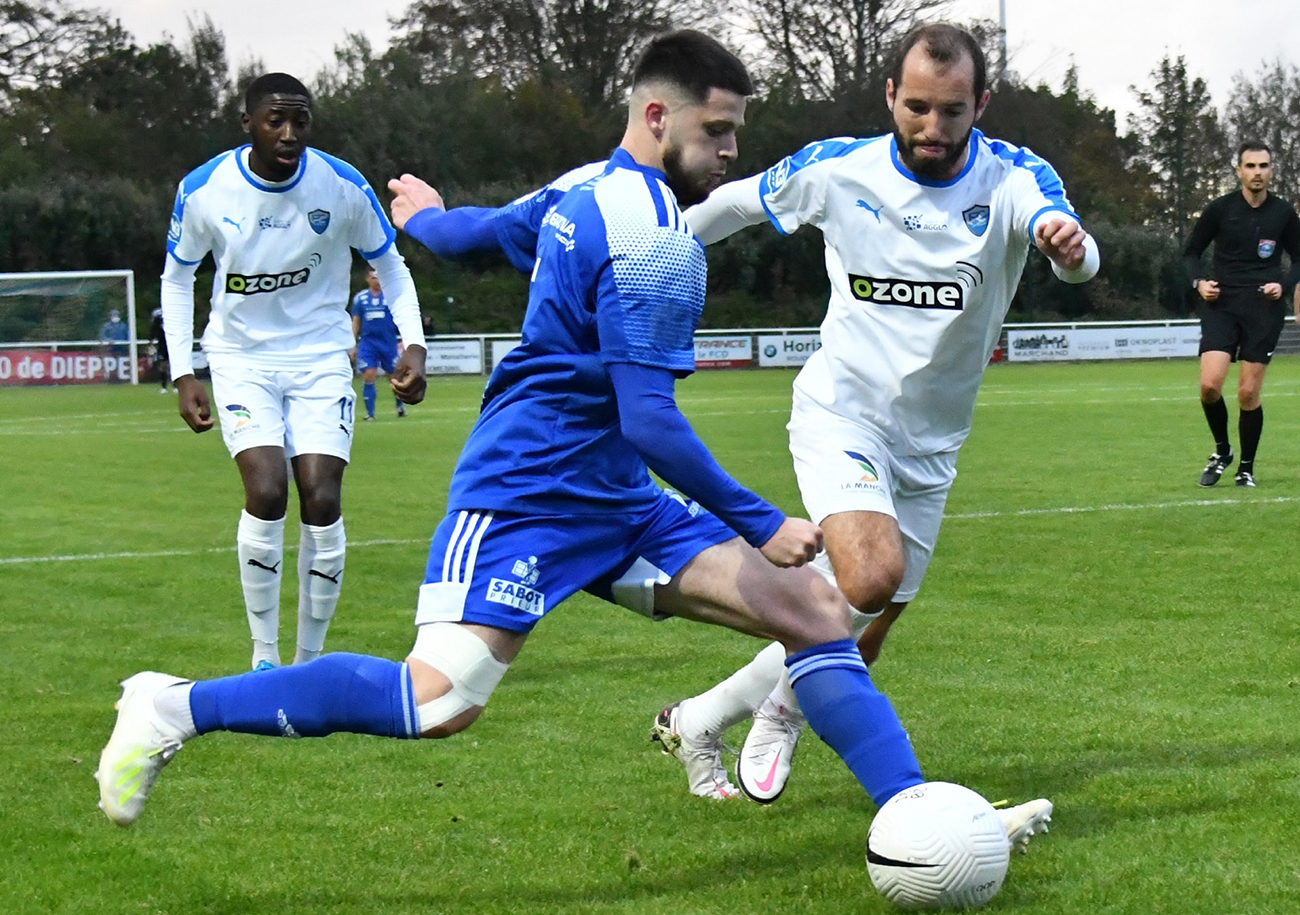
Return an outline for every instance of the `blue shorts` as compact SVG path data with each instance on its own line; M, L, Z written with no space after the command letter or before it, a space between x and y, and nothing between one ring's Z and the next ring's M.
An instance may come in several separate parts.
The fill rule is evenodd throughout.
M363 371L373 368L378 368L388 374L393 373L397 351L395 345L391 347L381 347L362 338L357 344L356 364L358 371Z
M487 511L450 512L434 532L424 584L420 588L416 625L445 621L479 624L528 633L545 614L580 589L613 603L613 584L641 558L654 566L667 580L708 547L736 538L737 534L697 504L665 492L647 511L633 515L616 513L575 516L537 516Z

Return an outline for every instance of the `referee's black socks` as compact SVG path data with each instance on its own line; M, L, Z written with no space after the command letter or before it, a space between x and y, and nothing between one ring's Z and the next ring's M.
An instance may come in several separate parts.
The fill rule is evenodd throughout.
M1231 453L1231 447L1228 436L1229 415L1225 401L1221 397L1212 403L1201 402L1211 432L1216 444L1216 453L1224 457ZM1243 421L1246 414L1242 413Z
M1239 417L1239 434L1241 441L1241 458L1239 466L1240 471L1253 472L1252 468L1253 462L1261 436L1264 419L1262 405L1253 410L1241 411Z

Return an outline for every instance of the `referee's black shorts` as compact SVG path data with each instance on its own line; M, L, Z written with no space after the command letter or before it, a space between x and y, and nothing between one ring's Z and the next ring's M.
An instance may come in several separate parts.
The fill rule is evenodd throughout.
M1269 300L1255 287L1222 288L1219 298L1212 302L1202 301L1200 308L1201 330L1200 354L1212 351L1228 352L1234 362L1238 360L1264 364L1269 363L1283 328L1286 308L1282 300Z

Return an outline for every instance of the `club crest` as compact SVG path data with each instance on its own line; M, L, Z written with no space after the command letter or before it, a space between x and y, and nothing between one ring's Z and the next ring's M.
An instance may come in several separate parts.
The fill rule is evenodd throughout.
M1258 256L1262 259L1266 259L1272 256L1276 248L1276 240L1262 239L1258 243Z
M975 236L980 237L986 232L989 224L990 208L985 205L975 205L962 212L962 216L966 226Z
M329 211L318 209L310 211L307 215L309 224L312 230L317 234L323 234L330 222L330 215Z

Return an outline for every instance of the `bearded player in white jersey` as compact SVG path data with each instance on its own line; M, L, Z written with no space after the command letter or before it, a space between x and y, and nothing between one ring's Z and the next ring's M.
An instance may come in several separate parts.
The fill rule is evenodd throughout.
M789 443L808 516L825 530L825 549L815 562L858 610L855 638L866 663L875 661L890 626L917 593L935 546L960 447L969 432L978 387L1033 243L1048 258L1058 278L1074 284L1094 277L1100 264L1096 244L1082 229L1054 170L1036 155L972 130L988 102L983 52L969 32L940 22L915 28L901 44L885 93L895 123L893 134L869 139L840 138L814 143L760 175L724 185L686 214L691 226L707 245L746 226L769 221L785 235L808 223L823 231L831 295L818 349L795 380ZM738 760L736 781L747 796L767 804L782 794L804 719L782 672L783 648L772 644L741 670L702 695L669 706L657 715L652 736L685 764L693 794L722 799L736 794L721 760L721 733L751 714L755 721ZM1051 804L1043 799L1005 812L1025 821L1007 825L1021 845L1050 818Z
M392 314L405 341L424 341L415 288L407 266L394 244L396 234L367 181L351 165L307 146L312 124L312 98L301 82L285 73L270 73L257 78L247 90L243 123L250 144L220 154L182 179L173 211L161 288L164 323L181 416L196 433L214 426L207 389L193 375L194 285L196 269L210 252L216 265L209 321L200 341L210 367L214 400L225 443L240 471L246 498L237 529L238 563L253 644L253 669L279 666L278 630L288 486L288 458L299 495L300 537L297 570L299 595L296 664L319 656L338 601L347 549L341 513L341 482L350 455L355 401L349 355L354 340L348 310L353 248L370 263L389 294ZM418 403L426 390L424 346L408 345L389 380L398 399Z

